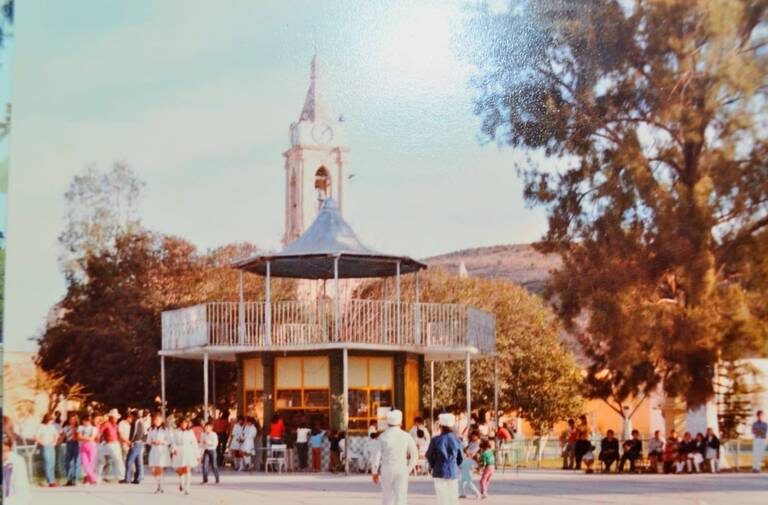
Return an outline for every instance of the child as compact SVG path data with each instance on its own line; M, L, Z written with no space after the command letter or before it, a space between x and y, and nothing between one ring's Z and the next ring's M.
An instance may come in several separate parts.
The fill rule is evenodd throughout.
M214 475L216 484L219 484L219 474L217 466L217 457L216 450L218 446L218 436L213 430L213 424L209 422L204 425L204 430L201 436L200 445L202 451L202 466L203 478L202 483L205 484L208 482L208 471L209 465Z
M151 473L155 478L157 482L157 487L154 494L163 493L162 482L165 467L170 466L169 439L169 434L163 422L162 416L156 413L152 420L152 425L148 432L147 441L150 447L149 457L148 461Z
M175 431L172 436L172 447L171 452L173 465L179 478L179 490L186 495L189 495L189 490L191 478L191 469L198 465L198 445L194 433L190 428L190 422L186 419L182 419L179 425L179 429Z
M495 457L493 449L494 445L494 441L482 440L480 448L480 459L483 470L480 482L480 490L481 498L484 499L488 497L488 491L491 479L495 471Z
M329 470L331 473L335 473L339 470L341 465L340 454L340 441L343 437L343 433L339 433L335 430L332 430L329 437L330 447L330 455Z
M459 486L459 498L466 498L467 494L466 492L468 488L474 492L476 498L481 498L481 493L474 484L472 474L478 463L465 451L465 455L459 468L460 469Z
M311 435L309 444L311 449L312 461L312 472L320 472L321 466L323 440L325 436L325 431L314 428Z

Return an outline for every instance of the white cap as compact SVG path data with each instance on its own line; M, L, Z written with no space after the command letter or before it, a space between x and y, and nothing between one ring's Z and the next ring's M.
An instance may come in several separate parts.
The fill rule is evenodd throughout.
M115 407L108 412L108 417L112 417L116 419L116 420L121 418L121 416L117 409Z
M398 426L402 424L403 413L399 410L390 410L386 415L386 421L388 425L393 426Z
M440 413L438 419L438 423L442 426L451 428L455 426L455 415L450 413Z

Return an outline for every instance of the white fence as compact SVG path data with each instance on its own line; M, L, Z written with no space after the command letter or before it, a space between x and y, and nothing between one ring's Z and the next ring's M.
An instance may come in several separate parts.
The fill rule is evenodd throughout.
M365 344L437 347L446 349L473 346L483 353L493 353L495 348L495 319L492 314L459 304L417 303L352 299L339 304L339 328L335 328L335 308L332 300L323 300L313 303L295 301L259 302L221 302L207 303L162 313L162 350L178 350L206 345L287 348L340 341Z

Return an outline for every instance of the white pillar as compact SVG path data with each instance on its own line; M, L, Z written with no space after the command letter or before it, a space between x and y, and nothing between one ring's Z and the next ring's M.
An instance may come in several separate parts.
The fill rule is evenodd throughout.
M266 277L265 296L266 300L265 307L265 346L271 346L271 273L271 261L266 261Z
M242 346L245 344L245 318L244 291L243 272L241 269L239 272L239 294L238 317L238 344Z
M204 411L203 418L204 422L208 422L209 410L209 356L207 352L203 355L203 369L204 401Z
M161 356L160 360L161 368L161 411L163 419L165 419L166 413L166 396L165 373L165 357Z
M343 358L342 362L343 368L343 393L342 426L345 433L345 447L344 462L345 474L349 475L349 449L350 439L348 435L349 427L348 421L349 419L348 386L348 350L345 346L343 349Z
M401 300L400 291L400 261L398 260L396 264L396 325L397 343L402 345L401 322L401 308L400 304Z
M434 420L435 418L434 413L435 401L434 397L435 393L434 382L434 360L430 360L430 427L432 432L432 436L435 436L435 430L434 428L435 424Z
M333 337L334 341L339 341L340 311L340 298L339 275L339 256L334 257L334 322Z
M467 352L465 362L466 393L466 401L467 417L466 421L467 425L467 437L469 434L470 423L471 417L471 367L470 354L471 353Z
M211 372L212 386L211 390L212 396L212 402L214 418L215 420L215 414L217 402L216 395L216 362L212 360L211 365Z

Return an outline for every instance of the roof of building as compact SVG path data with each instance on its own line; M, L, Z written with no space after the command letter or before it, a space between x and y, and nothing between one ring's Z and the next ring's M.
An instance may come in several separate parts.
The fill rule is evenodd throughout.
M235 262L233 267L266 276L267 263L270 262L270 276L311 279L333 279L336 258L338 258L338 278L354 278L387 277L396 275L398 262L401 274L410 273L427 268L425 264L406 256L386 255L373 250L363 244L341 214L338 206L332 198L327 198L323 203L314 222L303 234L278 253L269 255L259 255Z

